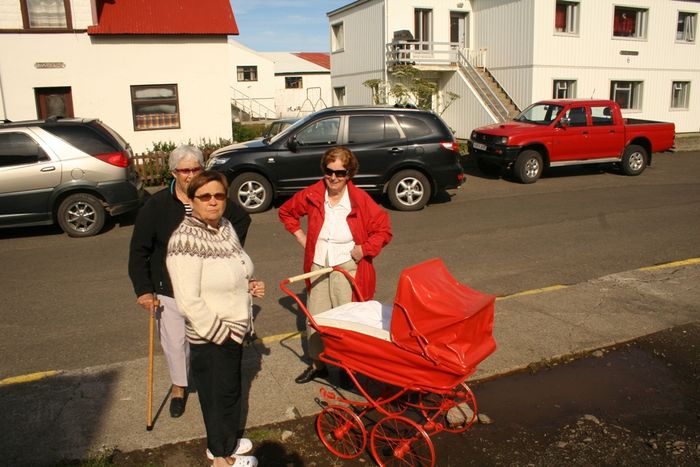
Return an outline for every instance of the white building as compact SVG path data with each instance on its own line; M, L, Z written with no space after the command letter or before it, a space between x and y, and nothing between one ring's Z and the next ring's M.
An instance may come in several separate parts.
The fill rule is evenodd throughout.
M228 35L239 34L229 0L209 0L205 10L197 0L131 0L125 1L87 0L0 0L0 119L19 120L41 118L54 115L100 118L129 141L136 152L146 151L156 142L197 142L201 139L231 138L230 86L233 80L233 73L228 60Z
M697 37L700 3L696 0L633 0L622 3L611 0L359 0L328 13L331 39L332 84L335 104L369 104L373 102L372 90L362 83L371 79L395 83L394 71L397 64L411 64L421 71L424 77L438 85L432 101L435 110L442 113L450 92L460 95L442 115L460 138L467 138L472 128L503 120L517 108L522 109L534 101L555 97L580 97L611 98L620 103L626 116L674 122L678 132L700 132L700 50Z

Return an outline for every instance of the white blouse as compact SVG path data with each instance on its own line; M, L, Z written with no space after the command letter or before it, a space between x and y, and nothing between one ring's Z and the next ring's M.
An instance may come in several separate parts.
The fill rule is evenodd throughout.
M335 206L331 206L327 191L326 191L324 206L325 211L324 222L319 234L316 244L313 262L321 266L334 266L339 265L351 260L352 258L350 253L355 244L349 227L347 223L347 217L351 210L351 206L347 186L340 200Z

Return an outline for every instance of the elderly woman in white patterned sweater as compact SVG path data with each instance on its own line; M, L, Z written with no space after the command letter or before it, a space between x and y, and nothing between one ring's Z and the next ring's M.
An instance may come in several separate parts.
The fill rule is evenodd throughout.
M226 203L227 183L225 176L217 172L205 171L192 178L186 193L192 201L192 217L186 217L170 237L166 261L178 308L186 319L186 335L190 344L192 376L195 382L207 433L207 454L213 461L214 467L233 465L237 467L255 467L258 460L252 456L241 456L253 447L249 439L239 437L241 431L240 418L242 343L247 333L252 332L252 297L264 297L265 283L253 279L253 263L242 247L230 222L222 217Z

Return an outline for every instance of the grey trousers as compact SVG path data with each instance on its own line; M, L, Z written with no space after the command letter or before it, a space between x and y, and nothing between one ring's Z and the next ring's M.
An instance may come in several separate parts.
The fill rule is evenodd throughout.
M312 316L352 301L352 287L348 279L341 272L331 272L333 273L316 277L311 283L311 289L307 303L307 308ZM316 361L323 348L320 337L316 331L307 324L307 333L308 357ZM357 264L351 260L338 266L347 271L354 277L357 269ZM315 264L312 264L311 271L315 271L327 267Z
M183 387L187 387L190 361L190 347L185 335L185 318L179 313L176 302L174 298L162 295L157 295L161 305L159 311L156 315L161 346L163 350L168 366L172 384Z

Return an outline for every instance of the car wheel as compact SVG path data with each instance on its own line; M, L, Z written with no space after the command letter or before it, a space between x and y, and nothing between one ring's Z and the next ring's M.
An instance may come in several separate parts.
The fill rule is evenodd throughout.
M60 204L57 211L57 220L59 225L65 233L72 237L85 237L92 236L100 232L105 223L106 213L102 203L97 197L86 193L77 193L69 195Z
M229 198L233 201L241 205L243 209L249 213L256 213L266 211L270 206L272 202L272 188L270 182L263 176L254 172L249 172L236 176L230 186L229 194Z
M412 170L406 170L396 173L390 180L388 187L388 194L391 205L396 209L402 211L414 211L422 209L427 203L431 195L431 187L425 175L418 171Z
M477 158L476 163L477 161L477 166L482 173L486 175L498 175L501 170L500 166L487 161L481 158Z
M541 154L534 150L524 150L518 157L514 165L513 170L514 177L520 182L524 184L533 183L539 179L543 170L543 160Z
M625 150L622 158L621 165L623 171L626 175L635 176L641 174L646 168L648 158L646 150L642 147L637 145L629 145Z

